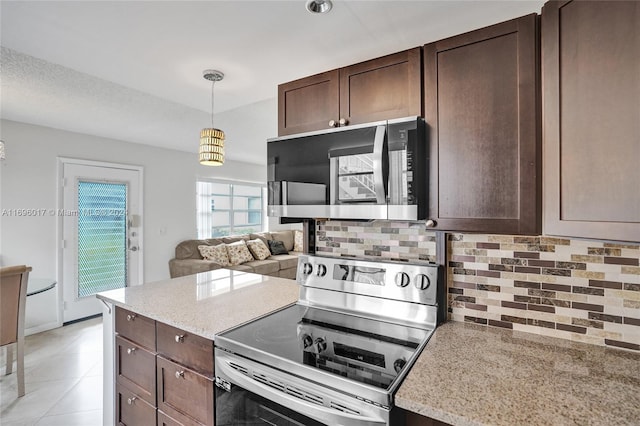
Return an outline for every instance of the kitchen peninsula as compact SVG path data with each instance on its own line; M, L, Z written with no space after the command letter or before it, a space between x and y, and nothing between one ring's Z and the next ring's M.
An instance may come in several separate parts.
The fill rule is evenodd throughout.
M558 424L635 424L640 418L640 354L508 330L488 329L470 324L451 322L439 327L396 394L396 405L408 411L407 425L434 424L421 415L456 425L525 424L548 424L551 419ZM185 333L175 335L176 340L185 342L193 335L212 345L216 335L225 330L293 303L298 299L298 285L290 280L221 269L215 271L102 293L97 296L113 309L105 310L105 401L104 408L105 424L112 424L114 391L116 380L114 354L114 326L117 322L115 311L129 312L136 320L144 316L157 324L158 349L160 353L161 329L180 330ZM166 421L163 409L157 408L158 424L176 424ZM130 396L122 401L135 403L137 396ZM158 370L165 360L158 354Z

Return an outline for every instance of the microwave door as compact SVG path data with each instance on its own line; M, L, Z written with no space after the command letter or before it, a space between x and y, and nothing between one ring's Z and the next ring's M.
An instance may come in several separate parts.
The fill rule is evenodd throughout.
M381 205L386 203L386 189L384 171L385 140L386 126L382 125L376 127L373 144L369 145L339 149L335 149L329 152L330 162L330 204L334 205L363 203Z

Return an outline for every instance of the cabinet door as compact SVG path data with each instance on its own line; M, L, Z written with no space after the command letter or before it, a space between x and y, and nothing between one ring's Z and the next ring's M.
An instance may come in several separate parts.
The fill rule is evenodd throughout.
M118 336L116 338L116 362L117 382L126 386L133 391L150 404L156 406L156 355L146 350L141 346Z
M125 426L152 425L156 425L156 409L150 405L133 392L121 385L116 385L116 416L117 424Z
M640 242L640 1L553 1L545 4L542 13L542 23L545 178L544 185L544 230L545 234Z
M158 408L182 424L193 424L214 425L214 396L213 381L181 365L157 356L157 388Z
M386 56L340 69L340 119L344 118L349 125L409 116L422 116L421 49L420 47Z
M496 233L538 234L541 226L540 179L540 159L539 41L537 14L523 17L430 44L425 46L425 116L429 129L430 169L429 176L430 218L436 221L436 229Z
M339 117L339 88L338 69L319 74L279 85L278 90L278 135L281 136L330 128L329 122L332 120L337 121Z

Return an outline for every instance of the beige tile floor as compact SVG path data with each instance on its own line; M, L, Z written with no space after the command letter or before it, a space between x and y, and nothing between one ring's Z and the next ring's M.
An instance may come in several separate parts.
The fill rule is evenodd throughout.
M62 425L98 426L102 424L102 318L96 318L25 337L25 396L18 398L15 360L13 374L5 376L5 348L0 348L0 426Z

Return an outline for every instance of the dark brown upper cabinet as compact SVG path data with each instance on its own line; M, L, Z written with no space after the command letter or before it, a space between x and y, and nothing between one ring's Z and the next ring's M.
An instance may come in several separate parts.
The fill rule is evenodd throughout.
M542 11L542 45L544 153L545 170L544 191L544 234L640 242L640 1L553 1L545 4Z
M278 86L278 135L280 136L330 128L345 125L356 124L415 115L422 116L422 106L421 47L405 51L282 84Z
M430 226L434 229L494 233L537 234L541 231L541 145L540 76L538 15L533 14L426 45L424 51L425 101L425 118L428 126L430 158L429 189Z

